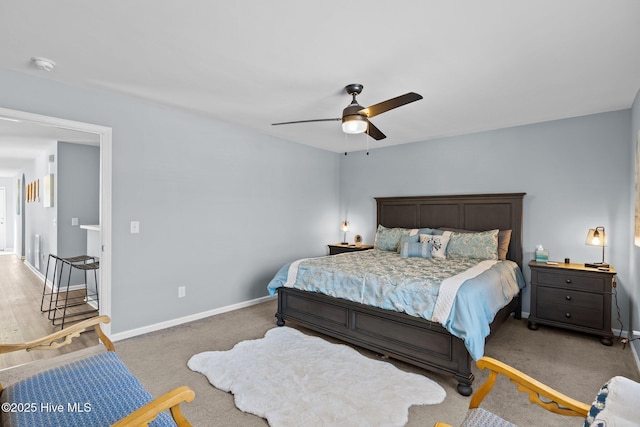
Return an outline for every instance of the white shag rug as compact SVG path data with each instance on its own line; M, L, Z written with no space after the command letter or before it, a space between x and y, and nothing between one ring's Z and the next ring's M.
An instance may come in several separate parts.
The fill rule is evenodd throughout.
M408 408L413 405L436 404L444 400L446 392L440 385L421 375L404 372L387 362L369 359L348 346L329 343L321 338L308 336L290 327L279 327L267 331L264 338L240 342L228 351L213 351L196 354L187 363L191 370L204 374L214 387L234 394L235 404L242 411L266 418L272 427L328 426L404 426L408 421Z

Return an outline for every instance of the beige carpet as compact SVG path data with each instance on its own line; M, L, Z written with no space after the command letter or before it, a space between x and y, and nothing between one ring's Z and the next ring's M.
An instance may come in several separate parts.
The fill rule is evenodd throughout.
M268 329L275 327L276 300L116 343L116 350L127 365L155 397L178 385L189 385L196 393L195 401L184 406L184 413L195 426L267 426L265 419L239 411L234 405L232 395L212 387L205 377L188 369L187 360L196 353L213 350L228 350L241 340L261 338ZM623 375L640 382L640 374L637 369L629 345L624 351L619 344L609 347L601 345L597 337L541 326L537 332L526 328L526 322L509 319L487 344L486 355L495 357L560 390L579 400L590 403L601 385L614 375ZM517 392L510 382L501 378L483 406L522 426L553 426L582 425L579 419L556 416L528 403L526 395ZM456 381L451 377L433 374L400 362L393 362L396 366L411 372L423 373L443 387L447 393L445 401L439 405L414 406L409 409L409 426L431 426L437 421L444 421L457 426L464 418L469 400L455 392ZM474 368L476 386L484 381L486 374ZM367 351L361 351L365 356L378 357ZM276 396L279 390L271 390Z
M239 341L262 338L267 330L275 327L276 300L115 343L117 352L125 363L155 397L177 386L187 385L195 391L196 397L192 403L183 405L184 414L196 426L267 426L266 420L240 411L234 406L232 395L212 387L204 376L188 369L187 360L196 353L214 350L229 350ZM526 320L518 321L509 319L487 343L486 354L506 362L545 383L583 402L590 403L599 387L613 375L623 375L640 382L640 378L630 346L623 350L620 344L609 347L601 345L597 337L541 326L538 331L529 331L526 326ZM500 378L491 394L485 400L483 407L499 414L522 427L531 426L582 426L581 419L556 416L528 403L527 396L515 391L515 387L507 380ZM424 374L442 386L448 392L445 401L436 405L414 406L410 408L408 426L431 426L438 420L458 425L464 417L470 399L455 392L456 381L451 377L433 374L400 362L393 362L398 368ZM475 367L475 388L486 379L486 374ZM361 350L362 354L376 358L375 354ZM270 390L276 397L279 390Z

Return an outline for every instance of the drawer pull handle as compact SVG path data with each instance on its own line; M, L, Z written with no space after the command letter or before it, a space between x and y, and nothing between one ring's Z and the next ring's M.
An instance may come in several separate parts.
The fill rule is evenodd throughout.
M570 279L566 279L566 283L568 284L572 283L572 280Z
M572 297L569 295L568 295L564 298L568 301L571 301Z
M569 313L565 313L565 317L568 318L572 317L571 316L571 314Z

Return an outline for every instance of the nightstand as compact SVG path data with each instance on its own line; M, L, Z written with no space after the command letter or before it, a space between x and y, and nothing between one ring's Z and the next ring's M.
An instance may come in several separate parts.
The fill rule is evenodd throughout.
M532 261L528 264L531 269L531 307L528 322L529 329L538 330L538 324L542 324L574 330L601 336L601 343L608 346L612 345L613 334L611 330L611 302L612 288L615 287L615 279L616 271L612 267L607 271L586 267L582 264L560 263L554 265L541 262Z
M344 244L339 243L335 244L328 244L329 250L329 255L333 255L341 253L361 251L373 249L373 245L366 245L362 244L360 245L348 244Z

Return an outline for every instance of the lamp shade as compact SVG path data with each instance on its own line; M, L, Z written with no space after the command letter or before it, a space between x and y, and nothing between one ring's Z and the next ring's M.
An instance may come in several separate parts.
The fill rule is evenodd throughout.
M598 227L591 229L589 229L585 243L586 245L593 246L597 246L602 247L607 246L607 241L604 227Z
M351 115L343 117L342 126L343 132L350 134L356 134L363 133L367 130L368 122L366 118L360 115Z

